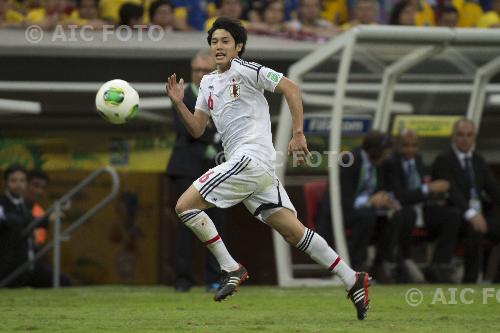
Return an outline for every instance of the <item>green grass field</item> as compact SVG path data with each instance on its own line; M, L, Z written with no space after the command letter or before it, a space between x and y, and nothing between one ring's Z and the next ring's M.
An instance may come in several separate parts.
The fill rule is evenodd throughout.
M371 291L371 309L367 320L360 322L355 319L354 307L345 297L345 292L340 288L311 288L287 289L275 287L243 286L235 296L222 303L215 303L203 289L197 288L188 293L176 293L169 287L127 287L117 286L74 288L55 290L36 290L30 289L0 290L0 332L139 332L199 332L203 333L230 332L285 332L290 333L311 332L497 332L500 324L500 285L483 287L495 289L487 292L482 291L483 286L460 286L455 296L447 290L458 286L372 286ZM409 306L405 300L406 292L413 287L419 288L423 293L423 302L418 306ZM483 292L490 297L483 298ZM442 288L442 294L436 288ZM461 290L464 297L460 298Z

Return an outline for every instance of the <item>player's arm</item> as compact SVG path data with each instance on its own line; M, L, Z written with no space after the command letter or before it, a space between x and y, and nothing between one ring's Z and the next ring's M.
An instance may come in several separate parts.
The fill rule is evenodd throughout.
M283 76L276 87L274 92L279 92L283 94L286 100L290 110L292 119L292 138L289 143L288 148L288 153L294 155L298 160L299 164L305 163L305 158L311 154L308 151L306 139L303 132L303 107L300 89L296 83L289 79Z
M207 113L197 110L193 113L187 108L183 101L184 95L184 82L182 78L177 84L175 73L168 78L167 87L167 94L171 100L173 106L177 111L182 122L192 137L198 138L203 134L207 125L209 118Z

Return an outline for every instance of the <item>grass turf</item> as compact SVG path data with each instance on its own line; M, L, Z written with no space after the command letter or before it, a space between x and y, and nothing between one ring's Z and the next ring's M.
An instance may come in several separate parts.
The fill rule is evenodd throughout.
M190 293L176 293L169 287L130 287L116 286L73 288L56 290L38 290L28 289L0 290L0 332L22 332L26 331L53 332L188 332L212 333L225 332L285 332L289 333L314 332L478 332L497 331L500 320L500 286L484 286L495 290L487 292L488 298L483 297L483 286L460 286L455 296L447 290L458 286L405 286L372 286L371 291L371 309L367 320L360 322L356 320L354 307L346 298L342 288L289 288L243 286L236 295L221 303L215 303L210 295L200 288L194 288ZM405 300L406 293L411 287L419 288L423 293L423 302L418 306L409 306ZM461 290L465 298L460 298Z

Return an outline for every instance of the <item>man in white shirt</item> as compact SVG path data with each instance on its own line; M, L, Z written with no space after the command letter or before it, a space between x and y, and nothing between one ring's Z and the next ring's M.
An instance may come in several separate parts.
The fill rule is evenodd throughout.
M358 320L365 319L368 308L368 295L369 275L364 272L355 272L331 249L323 238L304 226L296 217L296 212L284 188L274 173L274 164L276 153L272 144L271 128L268 104L263 94L264 90L283 93L292 115L293 133L287 151L303 164L309 153L303 130L303 110L299 87L281 74L259 64L245 61L240 58L244 51L247 38L246 30L239 21L221 17L216 20L208 33L207 41L218 69L202 79L194 114L190 112L182 101L183 95L183 80L177 81L176 74L170 75L167 85L167 93L187 129L194 138L202 135L210 116L221 136L227 161L208 171L194 182L177 201L176 212L180 218L212 252L220 264L222 272L221 286L214 296L214 301L220 301L233 294L236 288L248 278L248 271L231 257L213 223L203 210L213 206L224 208L243 202L249 211L257 218L279 232L287 242L308 254L313 260L340 277L357 311Z
M481 265L481 241L485 235L497 241L500 237L500 230L498 221L493 219L486 219L483 210L484 196L483 192L487 193L496 204L500 206L500 185L484 159L475 150L475 139L476 135L474 123L470 120L463 118L454 123L450 148L436 158L432 170L432 178L437 179L444 179L450 182L449 202L459 208L465 222L463 226L464 242L464 271L463 283L476 283Z

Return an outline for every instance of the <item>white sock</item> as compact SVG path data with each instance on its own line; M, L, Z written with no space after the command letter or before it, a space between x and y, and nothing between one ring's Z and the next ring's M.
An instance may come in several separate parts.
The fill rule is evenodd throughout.
M197 209L193 209L182 212L178 215L182 222L193 231L196 236L203 242L212 253L217 260L222 270L227 271L233 271L239 268L239 264L235 261L229 253L224 243L219 235L213 222L205 212Z
M349 267L327 243L322 237L306 227L302 238L296 246L300 250L306 253L316 262L322 266L340 277L347 290L350 290L356 280L356 272Z

